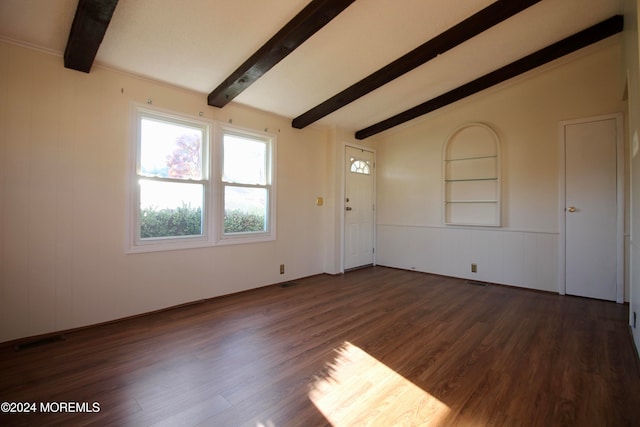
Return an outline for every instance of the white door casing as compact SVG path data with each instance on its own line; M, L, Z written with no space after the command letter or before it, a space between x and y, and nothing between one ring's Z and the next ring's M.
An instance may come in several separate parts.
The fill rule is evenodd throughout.
M344 244L344 270L374 264L374 153L364 149L345 146L345 179Z
M559 277L560 293L623 302L624 297L623 272L623 164L622 115L610 115L561 123L560 200L561 215L560 220L560 262Z

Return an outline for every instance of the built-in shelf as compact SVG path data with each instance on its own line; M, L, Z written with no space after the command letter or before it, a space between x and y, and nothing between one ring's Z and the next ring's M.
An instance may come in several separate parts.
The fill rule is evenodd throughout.
M462 201L445 201L445 203L453 204L458 203L498 203L498 201L496 200L466 200Z
M456 179L445 179L445 182L456 182L475 181L491 181L498 180L498 178L496 177L492 177L490 178L476 178Z
M493 158L497 158L497 155L489 155L489 156L469 157L463 158L459 158L445 159L445 162L453 162L458 161L473 160L482 159Z
M479 123L470 123L460 127L451 134L445 143L443 154L443 222L448 225L500 226L500 150L498 136L489 126Z

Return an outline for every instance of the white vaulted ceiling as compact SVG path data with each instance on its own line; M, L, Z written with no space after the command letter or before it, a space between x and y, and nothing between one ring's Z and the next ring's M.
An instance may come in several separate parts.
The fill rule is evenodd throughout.
M201 92L204 98L281 28L307 5L308 0L120 0L96 57L95 63ZM491 0L357 0L237 97L236 102L291 118L298 116L489 5ZM543 0L531 7L322 119L317 122L352 130L363 128L419 104L610 17L622 13L622 0ZM0 0L0 38L63 54L78 0Z

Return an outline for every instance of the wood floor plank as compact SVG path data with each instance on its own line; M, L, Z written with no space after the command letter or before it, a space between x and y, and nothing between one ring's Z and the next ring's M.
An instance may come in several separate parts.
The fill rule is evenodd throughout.
M495 285L475 286L458 279L374 266L339 276L320 275L298 280L286 287L275 285L71 333L64 340L15 352L10 346L0 347L0 402L100 402L100 413L0 413L0 425L104 425L265 426L319 426L396 425L473 426L640 425L640 373L627 322L628 307L624 305Z

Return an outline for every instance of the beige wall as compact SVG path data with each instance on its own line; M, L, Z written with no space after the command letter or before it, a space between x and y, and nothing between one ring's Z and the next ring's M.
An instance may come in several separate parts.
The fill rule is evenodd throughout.
M640 318L637 324L633 326L633 313L640 315L640 243L640 183L640 153L634 153L634 148L631 143L629 147L628 166L631 172L630 183L631 202L628 214L628 221L630 225L628 242L629 260L627 267L629 275L630 289L630 322L636 347L640 347ZM627 132L630 138L635 134L640 133L640 89L638 15L640 11L637 0L625 0L625 31L624 48L625 67L624 72L626 79L628 109Z
M64 69L60 57L0 42L0 342L8 340L107 321L183 303L320 273L325 269L326 246L324 228L328 225L327 206L316 207L315 199L334 192L327 184L333 144L326 129L309 128L302 131L291 128L289 120L235 105L219 109L206 106L206 94L198 94L98 67L89 74ZM259 130L267 129L277 135L277 241L272 242L142 254L125 254L127 182L127 148L130 122L129 109L131 101L145 103L150 97L154 106L196 116L201 110L205 117ZM280 263L286 264L286 275L279 275Z
M558 292L558 182L558 126L560 121L624 111L623 93L621 36L615 36L593 46L433 113L375 139L378 155L377 185L378 191L377 230L378 234L377 263L384 265ZM502 228L451 227L442 225L442 148L449 134L460 125L469 122L482 122L493 128L500 138L502 153ZM478 274L470 273L470 263L478 263Z

